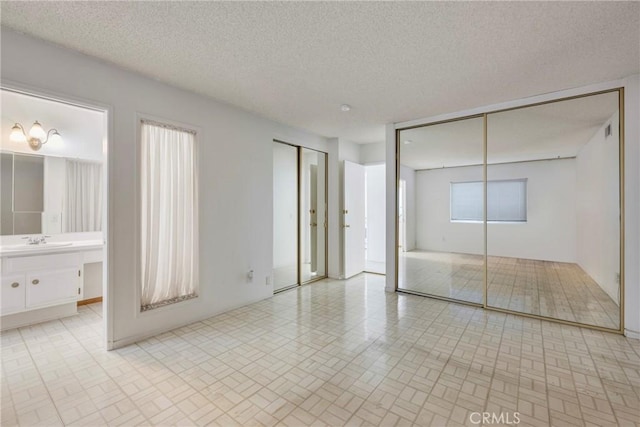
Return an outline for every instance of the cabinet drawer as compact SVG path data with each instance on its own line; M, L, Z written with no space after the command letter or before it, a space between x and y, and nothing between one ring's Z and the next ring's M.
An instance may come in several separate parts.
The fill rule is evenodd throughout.
M25 309L25 275L3 276L0 282L1 292L0 314L3 315L12 313L17 311L21 311Z
M58 303L70 300L77 299L78 291L80 283L78 272L78 268L68 268L64 269L60 269L36 272L31 272L26 274L26 308L32 308L38 306L52 305Z
M44 270L50 270L68 267L76 268L82 264L82 254L78 252L73 253L53 254L7 258L3 258L3 273L6 274L25 271Z

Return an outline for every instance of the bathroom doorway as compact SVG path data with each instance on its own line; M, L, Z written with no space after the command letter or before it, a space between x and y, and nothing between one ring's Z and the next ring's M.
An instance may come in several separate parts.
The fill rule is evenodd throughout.
M107 350L109 309L108 304L108 183L109 107L54 95L35 89L3 84L0 93L2 111L1 123L0 172L2 179L0 194L0 254L4 266L2 276L2 303L0 309L3 330L24 327L47 321L59 321L72 329L84 312L102 317L102 326L96 344Z

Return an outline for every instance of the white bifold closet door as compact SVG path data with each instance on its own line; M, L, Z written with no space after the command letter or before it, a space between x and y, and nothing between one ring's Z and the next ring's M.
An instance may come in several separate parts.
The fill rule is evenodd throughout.
M364 166L353 162L345 161L344 166L343 195L344 195L343 216L342 226L344 231L343 251L344 257L344 277L348 278L365 271L365 171Z

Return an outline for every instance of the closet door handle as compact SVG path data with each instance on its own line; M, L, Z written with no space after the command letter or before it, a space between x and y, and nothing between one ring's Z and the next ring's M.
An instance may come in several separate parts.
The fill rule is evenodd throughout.
M32 284L35 285L39 284L39 280L38 279L34 279L33 281L32 279Z
M13 282L11 285L12 288L16 288L19 287L19 283L17 282Z

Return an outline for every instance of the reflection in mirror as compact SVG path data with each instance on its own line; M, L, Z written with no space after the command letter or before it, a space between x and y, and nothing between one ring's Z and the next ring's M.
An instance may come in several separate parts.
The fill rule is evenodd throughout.
M488 115L487 140L487 186L488 306L614 329L620 327L620 257L619 114L618 91L497 113Z
M2 152L0 165L2 177L2 183L0 187L0 196L2 212L1 235L36 234L55 234L73 232L93 232L102 230L103 194L103 171L101 162L66 159L61 157Z
M84 232L101 231L102 226L103 174L101 163L66 159L65 164L66 175L63 211L63 232Z
M273 277L274 292L296 285L298 281L298 255L297 251L298 239L298 225L297 218L298 200L297 167L298 161L297 148L286 144L273 141Z
M326 154L301 147L300 193L301 201L300 211L301 215L300 228L301 249L300 260L301 283L326 276L326 169Z
M400 167L398 193L398 234L399 238L398 269L398 289L418 293L482 304L484 295L484 231L483 218L484 212L483 189L483 117L474 118L404 130L399 134Z

